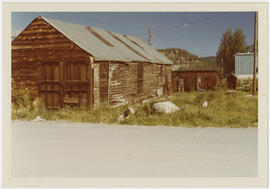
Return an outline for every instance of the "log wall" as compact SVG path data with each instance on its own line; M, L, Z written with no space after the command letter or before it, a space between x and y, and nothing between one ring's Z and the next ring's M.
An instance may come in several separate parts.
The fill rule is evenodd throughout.
M88 70L83 71L82 78L77 77L76 69L83 69L89 67L84 64L89 62L89 54L84 51L41 18L35 18L26 28L12 43L12 97L15 98L20 89L28 89L30 93L30 98L34 99L39 96L38 86L37 84L38 78L37 65L41 63L43 64L55 62L57 63L53 68L59 68L57 64L61 61L68 64L67 69L74 71L74 77L65 79L76 81L74 80L86 80L90 76L86 76ZM90 89L84 86L77 88L75 86L76 93L72 92L72 86L68 85L67 87L70 92L70 97L77 96L82 97L83 101L78 101L79 104L85 104L86 94L81 94ZM83 63L77 66L76 67L75 63ZM45 69L40 69L41 73L43 73Z
M94 63L93 66L93 89L94 107L98 107L100 102L99 93L100 95L99 88L99 63Z
M108 92L109 90L109 98L108 96L110 106L117 106L125 104L132 102L141 101L150 98L165 94L164 90L165 86L165 74L168 78L167 82L169 87L168 91L166 94L170 95L171 71L171 65L167 66L163 65L149 63L135 62L128 63L118 62L109 62L109 86Z
M90 55L75 44L41 18L35 18L27 27L12 43L12 95L14 99L20 89L29 89L31 100L41 95L48 103L48 107L53 107L57 108L65 104L81 107L89 106L89 103L93 103L95 107L102 105L116 106L132 102L139 101L157 96L168 95L171 93L171 65L166 65L138 62L95 62L91 65L89 59ZM50 96L46 95L50 93Z

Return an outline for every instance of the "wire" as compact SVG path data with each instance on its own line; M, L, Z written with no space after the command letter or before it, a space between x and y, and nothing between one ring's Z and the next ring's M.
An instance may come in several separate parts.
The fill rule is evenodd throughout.
M219 16L225 15L225 13L219 13L217 14L205 17L201 19L195 20L191 22L187 23L184 23L189 25L193 24L206 20ZM174 29L180 26L183 26L183 24L180 24L166 28L154 31L151 31L151 33L156 33L169 30L172 29ZM147 34L147 32L143 32L145 33L138 34L137 36L141 36Z

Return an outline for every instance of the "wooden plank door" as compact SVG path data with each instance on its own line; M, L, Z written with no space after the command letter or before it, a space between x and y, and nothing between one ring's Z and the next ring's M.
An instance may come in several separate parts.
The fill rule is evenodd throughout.
M38 80L37 78L39 94L40 98L44 101L47 108L59 108L65 106L84 108L89 108L93 101L92 96L92 92L91 88L92 86L90 82L92 79L91 67L88 61L81 61L77 62L71 61L73 62L51 62L41 63L37 65Z
M64 77L63 81L64 85L64 105L72 107L85 108L90 108L91 99L91 92L90 88L91 84L90 82L91 78L91 67L88 61L82 61L84 60L80 61L74 62L76 61L65 62L64 67Z
M44 101L46 107L49 108L60 108L61 104L61 100L60 91L61 88L60 83L60 66L59 62L47 62L45 63L41 63L37 64L37 70L38 76L37 81L39 93L40 98Z

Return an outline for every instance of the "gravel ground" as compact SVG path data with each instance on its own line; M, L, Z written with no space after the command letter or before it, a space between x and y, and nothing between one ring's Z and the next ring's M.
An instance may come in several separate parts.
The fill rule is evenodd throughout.
M62 122L30 122L16 121L12 123L12 176L40 177L55 177L59 176L64 177L235 177L253 177L257 175L257 128L215 128L211 127L205 128L164 127L160 126L132 126Z

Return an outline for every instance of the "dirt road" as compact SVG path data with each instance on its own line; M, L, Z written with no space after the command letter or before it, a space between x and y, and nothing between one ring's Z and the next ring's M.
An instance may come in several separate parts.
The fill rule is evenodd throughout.
M50 122L26 122L16 121L12 123L12 174L15 176L48 177L53 176L90 177L119 177L117 176L126 177L130 176L135 177L145 177L143 176L155 177L159 176L166 177L197 177L211 177L215 176L219 177L236 176L256 176L257 172L257 128L183 128L167 127L123 126L98 124L82 123Z

